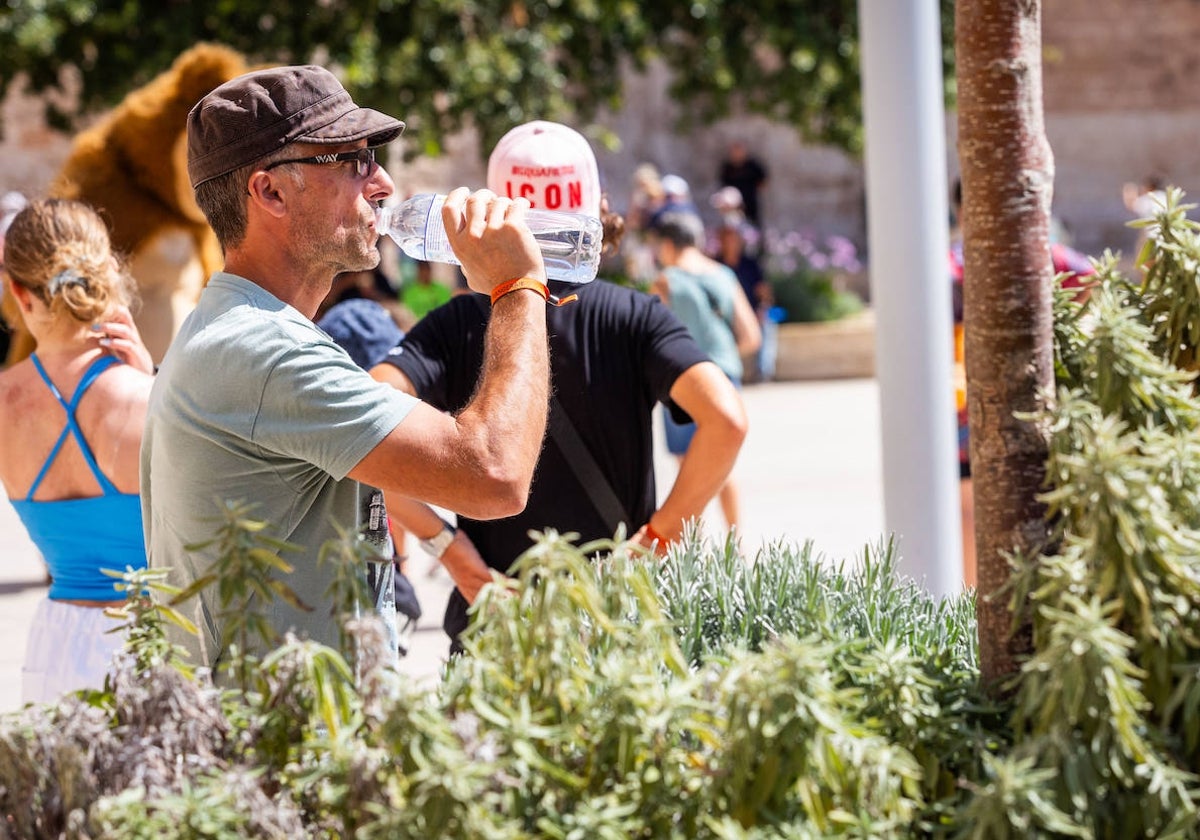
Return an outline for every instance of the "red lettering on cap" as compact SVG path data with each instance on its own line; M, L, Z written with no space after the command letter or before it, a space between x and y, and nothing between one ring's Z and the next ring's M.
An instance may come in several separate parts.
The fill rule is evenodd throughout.
M544 203L540 204L535 200L538 190L537 185L529 182L521 182L505 181L505 188L509 198L521 197L529 199L532 207L543 207L547 209L558 209L563 206L563 185L556 183L547 184L544 189ZM582 181L571 181L566 184L567 208L572 209L579 209L583 207Z
M531 207L534 203L531 198L535 193L535 189L533 185L528 183L519 183L514 191L513 181L506 181L505 186L508 198L524 197L531 200Z

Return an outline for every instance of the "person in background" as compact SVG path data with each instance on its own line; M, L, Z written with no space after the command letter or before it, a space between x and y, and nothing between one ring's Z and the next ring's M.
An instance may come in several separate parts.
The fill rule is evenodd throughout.
M1147 176L1138 184L1126 182L1122 188L1122 199L1127 209L1136 220L1151 219L1166 207L1166 183L1163 177L1153 174ZM1146 227L1138 230L1132 257L1136 259L1146 244L1148 232Z
M432 263L422 260L415 260L415 271L413 279L404 283L400 290L399 302L412 314L414 320L420 320L431 310L447 302L452 295L452 291L445 285L433 279Z
M28 203L24 195L16 191L10 191L0 198L0 302L4 297L2 282L4 274L4 241L6 232L18 212ZM12 336L12 328L0 313L0 359L7 358Z
M704 235L703 223L695 213L668 209L659 213L652 222L650 232L661 272L651 290L668 304L696 341L735 388L740 387L743 375L742 358L757 351L761 343L761 333L756 315L732 270L704 255L698 246ZM681 422L665 411L663 416L668 451L684 460L691 454L698 425L692 422ZM740 520L740 504L736 482L728 475L717 494L727 526L736 527Z
M1151 218L1165 206L1166 192L1164 179L1157 175L1150 175L1137 184L1129 182L1125 183L1122 188L1122 196L1125 206L1136 218L1141 219Z
M626 224L631 231L641 231L648 225L649 220L662 204L665 198L660 172L652 163L642 163L636 168L632 177L632 191L628 210L625 215Z
M758 381L769 381L774 378L777 343L777 326L770 315L774 300L773 291L758 260L747 248L747 233L748 223L733 216L725 218L717 231L717 260L734 272L744 293L754 310L762 336L758 350L752 356L755 376Z
M726 156L719 167L718 180L721 185L736 188L742 195L744 211L748 222L761 229L760 204L761 193L767 184L768 172L764 165L755 158L749 155L746 144L739 139L729 145Z
M727 186L716 191L710 198L710 204L719 214L721 227L737 227L748 226L748 221L745 213L742 195L735 187Z
M0 425L5 431L4 447L0 447L0 482L53 577L46 599L38 605L30 631L22 674L23 702L50 702L69 690L101 687L114 653L122 647L123 635L112 632L120 622L104 614L104 608L124 602L103 570L139 569L146 565L139 495L138 454L154 364L133 323L129 308L134 301L135 285L112 252L106 225L90 207L74 201L39 199L16 214L5 239L6 293L12 296L37 346L33 354L0 374Z
M682 211L698 214L698 210L694 202L690 186L684 178L675 174L667 174L662 177L663 202L651 217L649 227L653 227L655 218L667 211Z
M553 388L548 432L526 508L514 517L490 521L460 515L457 532L467 534L490 568L503 574L531 544L529 532L550 528L579 534L581 542L612 538L621 525L637 544L662 551L682 534L685 522L699 517L730 474L748 427L741 398L726 375L704 353L677 318L656 298L631 288L598 280L584 286L563 286L556 291L577 293L576 302L546 310ZM459 412L478 387L485 355L484 339L493 314L476 299L457 297L427 315L373 374L451 414ZM601 217L606 249L617 247L624 220L608 211L600 186L595 157L585 137L563 124L538 121L513 128L488 158L488 186L495 191L523 190L538 208L544 195L568 195L577 199L564 209ZM659 506L654 474L652 417L659 401L696 423L695 439L672 486ZM457 652L473 594L459 582L447 605L444 626Z
M311 320L339 273L373 270L380 260L374 209L395 191L390 175L375 161L375 149L398 138L403 122L357 105L331 72L313 65L263 68L219 85L192 108L187 121L188 173L196 198L222 246L226 265L208 283L160 365L147 412L141 463L145 536L151 566L170 568L170 582L185 588L209 572L218 548L188 549L210 538L226 502L254 502L254 517L270 523L273 535L295 545L287 584L311 612L279 599L262 606L268 626L278 638L288 631L338 649L341 623L326 600L336 570L318 562L323 544L361 523L362 485L383 490L392 499L411 497L483 519L512 516L524 508L544 433L548 387L545 264L524 218L528 202L460 188L449 192L442 214L447 236L470 284L491 312L479 385L454 418L372 379ZM181 608L201 631L200 638L171 630L172 640L220 679L229 648L217 593L207 587Z
M652 163L642 163L636 169L633 176L631 197L624 221L630 235L622 240L623 246L622 252L625 272L635 284L648 284L655 272L653 255L645 242L645 232L650 220L664 202L665 197L658 169Z

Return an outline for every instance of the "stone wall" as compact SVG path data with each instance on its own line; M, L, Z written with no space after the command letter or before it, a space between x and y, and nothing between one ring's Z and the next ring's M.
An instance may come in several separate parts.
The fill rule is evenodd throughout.
M1200 198L1200 54L1200 4L1194 0L1054 0L1043 4L1044 90L1048 134L1056 161L1055 211L1074 233L1077 246L1094 253L1105 247L1130 249L1137 235L1124 225L1130 218L1121 198L1121 184L1155 174L1187 191L1193 200Z
M41 102L24 95L22 90L15 85L0 105L0 124L3 130L0 140L0 194L14 189L31 196L42 195L69 153L71 140L68 136L47 127Z

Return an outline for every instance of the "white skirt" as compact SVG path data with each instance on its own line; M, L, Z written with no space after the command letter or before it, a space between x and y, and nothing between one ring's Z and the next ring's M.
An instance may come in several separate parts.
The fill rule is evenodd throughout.
M123 647L125 633L107 632L119 626L123 622L106 616L102 608L80 606L44 598L38 605L30 628L22 677L22 703L54 703L65 693L84 688L101 689L115 653Z

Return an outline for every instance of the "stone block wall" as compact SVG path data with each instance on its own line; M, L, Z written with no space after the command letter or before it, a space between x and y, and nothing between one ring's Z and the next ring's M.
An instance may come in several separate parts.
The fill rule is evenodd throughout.
M12 89L0 105L0 124L4 128L0 140L0 193L16 190L31 196L42 195L70 152L70 137L47 127L41 102L25 95L22 90Z
M1052 0L1043 4L1043 40L1044 94L1048 133L1056 162L1055 211L1074 233L1077 246L1094 254L1106 246L1130 251L1137 235L1124 224L1131 218L1121 199L1121 185L1155 174L1187 191L1193 200L1200 199L1200 42L1200 4L1194 0Z

